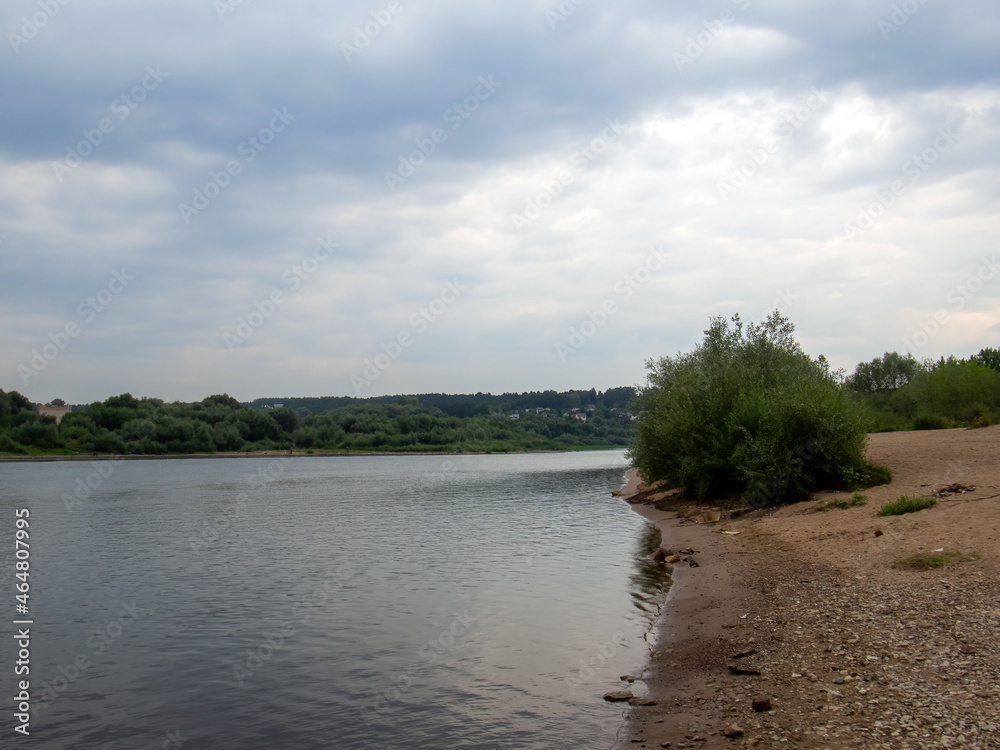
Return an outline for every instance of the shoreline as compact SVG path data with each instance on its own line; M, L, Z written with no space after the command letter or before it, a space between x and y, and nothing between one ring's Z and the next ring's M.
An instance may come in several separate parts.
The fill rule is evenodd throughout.
M869 435L868 457L893 469L892 484L864 490L866 505L841 509L827 504L852 498L852 493L818 492L804 502L750 512L735 519L722 507L719 522L698 524L693 520L713 505L671 498L668 493L620 494L638 513L660 528L663 547L674 552L693 547L697 568L679 561L642 678L655 705L628 707L615 749L628 748L921 748L1000 748L1000 655L994 645L1000 629L1000 457L1000 425L987 428ZM973 490L941 494L935 507L902 516L878 517L879 507L902 496L927 496L959 483ZM942 567L920 570L909 561L943 550L956 557Z
M29 456L15 455L0 455L0 463L31 462L82 461L209 459L280 457L305 458L403 456L457 456L480 455L520 455L562 453L577 453L619 450L625 450L625 446L589 446L585 448L558 450L492 451L374 451L337 452L317 451L310 453L304 451L270 451L175 454L101 454L91 455L75 454L33 455Z
M729 568L731 551L719 542L724 538L710 533L711 526L684 520L697 505L684 502L669 510L664 509L662 493L654 493L651 501L635 501L636 495L649 493L649 489L642 484L635 469L630 469L620 496L637 513L658 528L661 534L661 548L673 552L690 549L696 552L685 556L698 562L696 568L682 561L675 564L671 571L672 582L655 627L656 636L649 660L641 677L655 706L633 708L628 710L615 750L631 747L683 747L690 741L697 747L726 747L692 739L708 735L707 727L699 728L704 717L698 706L710 693L722 660L712 655L711 645L724 636L726 625L740 608L737 604L744 594Z

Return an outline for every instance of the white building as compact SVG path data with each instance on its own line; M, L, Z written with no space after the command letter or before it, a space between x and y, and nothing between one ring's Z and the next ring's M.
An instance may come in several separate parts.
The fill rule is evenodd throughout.
M62 417L72 411L72 407L68 405L66 406L51 406L38 404L37 408L39 415L46 416L44 415L53 416L55 419L57 424L61 421Z

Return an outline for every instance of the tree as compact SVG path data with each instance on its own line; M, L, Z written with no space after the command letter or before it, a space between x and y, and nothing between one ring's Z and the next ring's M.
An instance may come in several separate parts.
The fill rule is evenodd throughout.
M205 398L201 403L205 405L219 405L228 407L234 409L241 409L246 408L238 401L227 394L217 394Z
M996 348L984 348L977 354L972 356L971 359L992 369L1000 371L1000 351Z
M299 415L293 410L289 408L279 408L271 411L270 416L280 427L283 432L288 433L293 433L300 425L301 421Z
M869 394L893 391L909 383L916 375L924 370L925 366L908 353L904 356L896 352L885 352L882 357L877 357L869 362L858 363L854 373L845 380L845 385L856 392Z
M12 391L6 392L0 389L0 417L15 415L21 412L31 410L32 408L32 402L17 391Z
M865 459L866 425L863 412L852 394L841 388L827 367L805 354L793 338L794 325L775 311L762 323L745 327L737 314L731 324L720 316L712 319L702 344L691 352L648 362L647 385L641 389L632 408L637 411L636 434L628 453L646 482L662 480L699 497L743 495L760 505L800 499L816 488L844 485L844 478L862 476L871 469Z

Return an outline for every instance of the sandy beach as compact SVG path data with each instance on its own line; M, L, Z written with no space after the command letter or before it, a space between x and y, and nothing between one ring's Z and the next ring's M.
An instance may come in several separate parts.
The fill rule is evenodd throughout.
M852 493L818 493L808 501L731 518L730 509L685 501L638 486L637 477L621 496L661 529L665 549L682 557L674 566L674 581L649 664L642 677L656 705L629 707L618 748L1000 748L1000 583L1000 425L983 429L873 434L869 438L868 457L893 469L893 483L864 491L865 506L826 509L828 502L851 499ZM942 495L935 507L902 516L877 517L878 508L902 495L927 497L957 483L973 490ZM953 556L945 566L921 570L902 562L924 553ZM715 523L694 522L714 508L722 517Z

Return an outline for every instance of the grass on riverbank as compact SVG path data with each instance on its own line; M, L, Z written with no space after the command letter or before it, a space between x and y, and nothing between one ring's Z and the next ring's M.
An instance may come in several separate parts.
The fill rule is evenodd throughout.
M878 512L878 516L893 516L916 512L922 510L933 507L937 504L937 498L912 498L905 495L894 501L883 506Z
M861 507L865 505L867 501L866 497L861 493L855 492L850 500L842 499L834 500L827 503L822 508L822 510L839 509L843 510L853 507Z
M980 556L978 552L968 554L952 551L936 551L927 553L919 553L898 562L894 567L923 571L940 568L953 563L979 560Z

